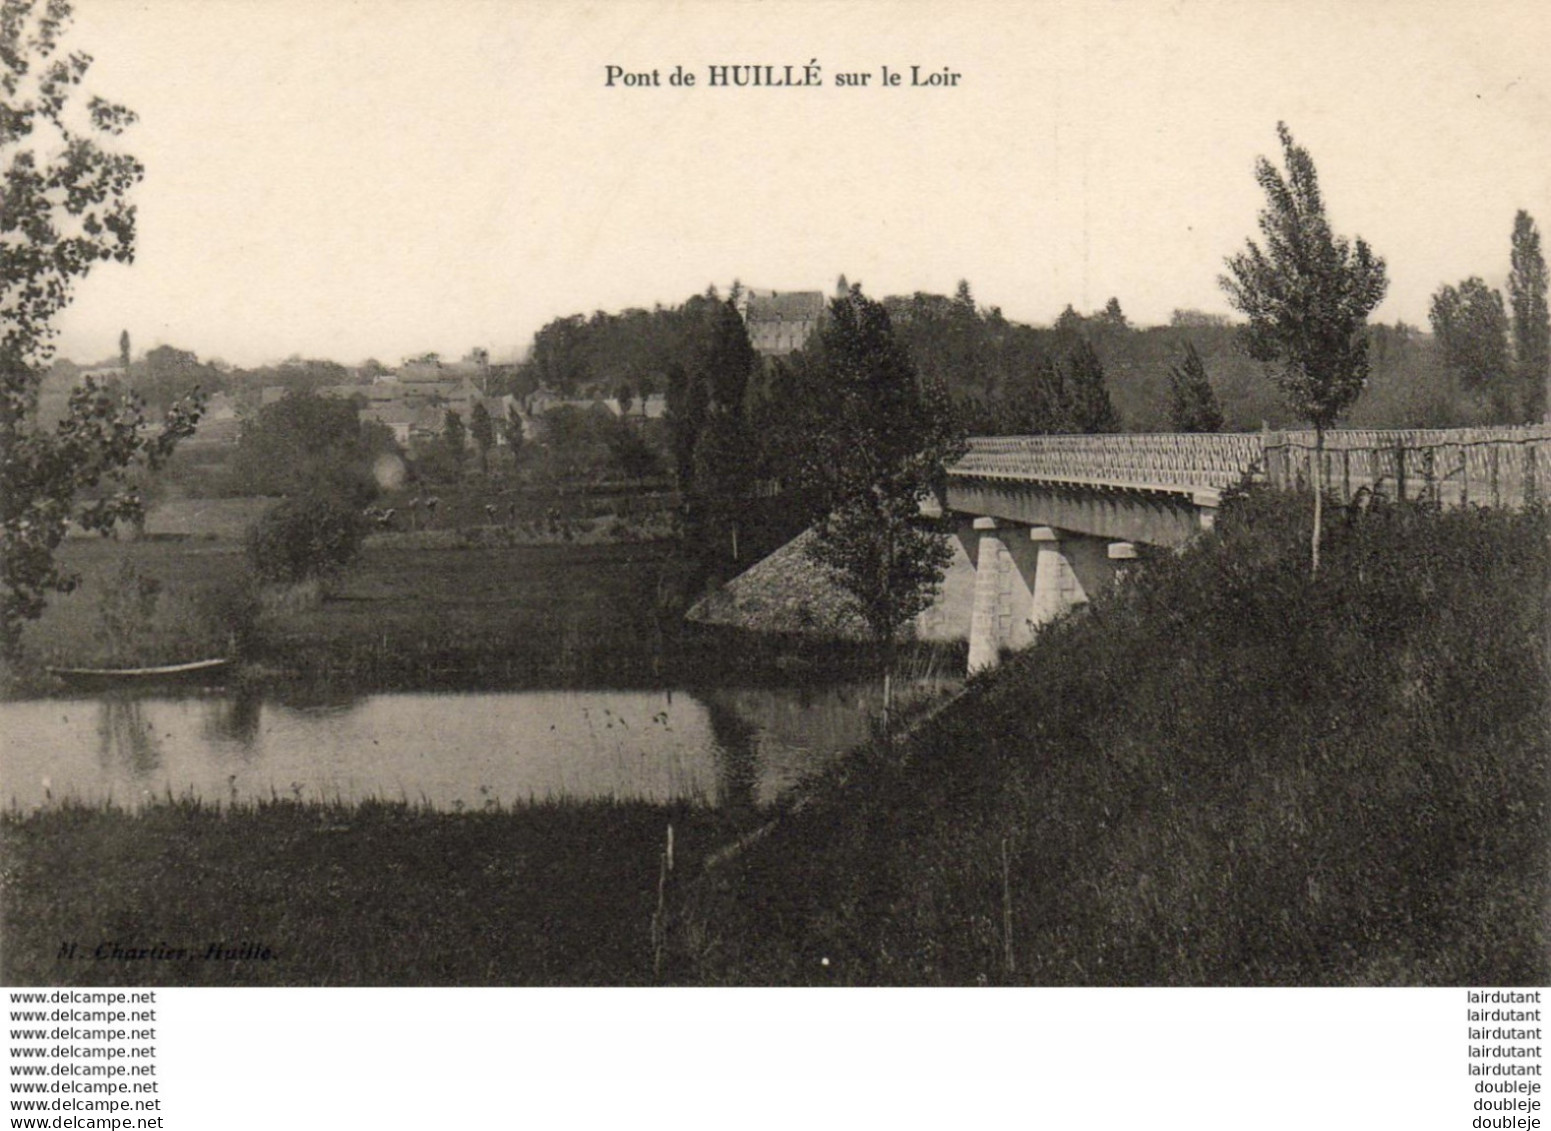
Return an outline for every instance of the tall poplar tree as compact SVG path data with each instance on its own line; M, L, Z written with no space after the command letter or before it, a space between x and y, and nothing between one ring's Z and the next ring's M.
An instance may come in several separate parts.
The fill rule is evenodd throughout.
M1318 573L1324 484L1324 435L1361 394L1368 374L1366 319L1388 289L1385 263L1360 237L1351 242L1332 233L1313 161L1307 150L1296 144L1285 123L1277 123L1286 173L1263 157L1257 160L1255 175L1267 198L1258 220L1265 246L1250 239L1242 251L1226 259L1227 273L1218 279L1231 304L1249 319L1243 333L1248 352L1257 360L1279 364L1273 375L1291 410L1312 423L1315 433L1315 492L1310 571Z
M920 505L938 483L945 464L963 449L945 392L921 383L904 347L895 338L887 311L853 285L847 295L834 299L818 342L824 381L831 393L830 410L816 425L808 470L826 507L808 552L853 599L889 667L898 630L932 602L952 554L946 538L920 520Z
M1548 276L1537 225L1525 210L1516 213L1512 238L1509 304L1511 308L1515 366L1525 409L1525 418L1534 422L1548 413L1548 384L1551 380L1551 315L1548 311Z
M481 475L488 473L488 454L495 441L496 435L495 424L483 401L476 401L472 410L469 428L469 434L476 446L479 456Z
M732 561L741 558L739 542L740 526L754 487L757 446L748 422L745 402L758 359L734 297L717 304L712 314L709 344L692 377L702 386L703 422L695 441L692 462L692 524L702 521L712 530L725 536Z

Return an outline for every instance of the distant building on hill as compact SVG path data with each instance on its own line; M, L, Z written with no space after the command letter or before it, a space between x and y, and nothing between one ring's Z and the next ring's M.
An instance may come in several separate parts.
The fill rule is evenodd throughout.
M738 306L754 349L762 356L783 356L803 347L811 335L819 329L827 307L827 301L822 291L798 291L782 292L747 287L741 294ZM845 284L842 276L837 290L844 292Z

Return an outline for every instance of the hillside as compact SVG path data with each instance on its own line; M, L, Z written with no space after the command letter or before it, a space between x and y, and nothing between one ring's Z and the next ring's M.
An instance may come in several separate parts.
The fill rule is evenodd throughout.
M807 984L1541 984L1551 973L1547 949L1548 867L1547 516L1403 507L1332 520L1320 579L1307 575L1307 499L1259 493L1229 501L1216 533L1177 556L1163 555L988 676L891 754L863 750L749 848L708 871L683 897L681 977L693 982Z

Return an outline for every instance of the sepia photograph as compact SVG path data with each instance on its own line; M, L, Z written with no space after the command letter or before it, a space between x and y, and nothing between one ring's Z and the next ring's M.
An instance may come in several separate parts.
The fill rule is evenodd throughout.
M1426 3L770 0L0 0L0 982L11 987L1536 987L1551 982L1551 624L1551 323L1544 232L1551 219L1551 18L1525 0Z

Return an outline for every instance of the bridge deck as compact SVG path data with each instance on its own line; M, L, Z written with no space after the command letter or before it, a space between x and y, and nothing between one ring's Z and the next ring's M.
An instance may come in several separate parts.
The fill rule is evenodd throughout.
M951 480L1157 495L1206 495L1250 478L1264 478L1281 487L1298 487L1314 481L1314 432L1306 430L1253 433L1011 436L973 438L965 455L947 470ZM1343 502L1364 486L1395 497L1427 496L1449 504L1518 505L1545 494L1551 474L1551 425L1444 430L1333 430L1325 435L1324 463L1328 488Z

